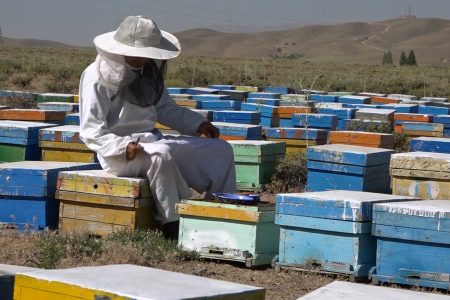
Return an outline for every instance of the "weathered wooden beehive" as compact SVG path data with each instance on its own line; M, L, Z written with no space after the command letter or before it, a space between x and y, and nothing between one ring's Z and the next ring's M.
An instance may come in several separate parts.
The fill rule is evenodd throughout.
M177 207L177 211L180 216L179 246L185 249L194 250L199 253L200 257L241 262L245 263L247 267L270 264L278 252L279 228L274 222L275 216L275 208L273 204L246 205L190 200L183 200Z
M281 226L280 233L279 256L276 265L280 267L292 267L307 270L345 274L351 276L356 279L368 277L369 271L376 263L376 238L371 234L372 224L372 207L375 203L411 200L411 197L373 193L338 190L332 191L284 194L277 194L276 205L276 224Z
M0 164L0 226L22 229L33 229L56 228L58 220L58 209L59 205L55 198L55 193L58 173L61 171L85 169L95 169L99 167L98 164L77 163L69 162L20 161Z
M148 181L144 178L134 178L114 176L102 170L90 170L86 171L60 172L58 179L56 198L60 201L59 218L59 229L63 232L88 232L96 235L103 236L118 230L124 230L147 229L155 226L154 207Z
M386 282L443 289L450 290L450 200L430 200L396 203L382 203L374 205L373 224L373 233L377 238L377 263L371 272L374 283Z

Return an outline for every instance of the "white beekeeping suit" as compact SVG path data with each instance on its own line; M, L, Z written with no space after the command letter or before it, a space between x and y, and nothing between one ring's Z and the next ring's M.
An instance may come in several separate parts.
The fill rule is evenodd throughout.
M96 152L101 165L107 172L120 176L147 176L157 209L157 219L163 224L178 220L175 210L175 203L181 199L191 195L190 186L199 192L235 192L236 188L234 162L231 146L226 142L218 139L199 138L198 128L205 120L203 116L186 108L178 106L163 87L135 92L133 88L147 81L135 79L144 71L128 65L125 61L125 56L153 58L153 69L157 72L161 64L161 59L168 59L176 56L180 52L178 41L170 34L159 30L151 20L140 17L127 17L116 32L99 35L94 41L98 51L97 60L85 70L81 78L79 91L80 97L80 134L87 147ZM164 136L155 127L157 121L180 132L182 136ZM143 149L137 154L135 159L128 160L126 154L128 145L138 140ZM120 40L121 35L128 39L127 29L135 34L132 46L127 41ZM161 49L168 41L172 42L170 51ZM161 48L149 47L144 43L156 43ZM155 41L155 33L159 32L160 42ZM159 90L161 95L153 97Z

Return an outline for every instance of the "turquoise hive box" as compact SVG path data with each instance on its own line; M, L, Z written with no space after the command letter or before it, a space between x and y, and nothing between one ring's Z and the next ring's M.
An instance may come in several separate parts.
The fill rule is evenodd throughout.
M279 256L275 264L277 270L284 267L328 273L334 273L348 275L355 280L367 278L370 270L375 265L376 251L376 238L371 235L372 225L372 207L376 203L411 200L415 198L404 196L395 196L383 194L353 191L336 190L332 191L284 194L278 194L276 201L276 224L280 225L280 233Z
M450 290L450 200L426 200L398 203L384 203L374 205L373 222L373 234L377 239L377 263L371 272L372 282L377 283L385 282L443 289Z

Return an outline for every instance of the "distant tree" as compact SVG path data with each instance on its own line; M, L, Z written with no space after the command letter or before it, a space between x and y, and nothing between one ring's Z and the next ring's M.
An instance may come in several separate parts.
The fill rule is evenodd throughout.
M408 65L415 66L417 65L415 54L413 50L410 50L409 55L407 59Z
M400 58L399 64L402 66L404 65L408 65L408 57L407 59L406 55L404 51L402 51Z
M382 64L385 65L393 65L393 61L392 54L389 50L388 52L385 52L383 56Z

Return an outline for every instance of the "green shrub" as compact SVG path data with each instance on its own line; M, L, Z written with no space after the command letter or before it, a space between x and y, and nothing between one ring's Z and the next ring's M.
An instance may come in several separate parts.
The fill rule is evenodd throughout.
M276 168L274 173L269 184L265 185L265 189L269 192L274 193L295 192L299 192L303 191L306 185L307 174L306 161L306 157L304 153L287 153L285 157L277 162Z
M23 89L24 88L29 87L33 79L33 76L25 74L15 74L17 75L13 75L10 79L13 84L18 87Z
M34 261L40 268L51 269L55 268L57 263L64 258L65 254L65 242L64 238L56 234L56 232L46 231L42 233L42 237L36 241L36 261Z

